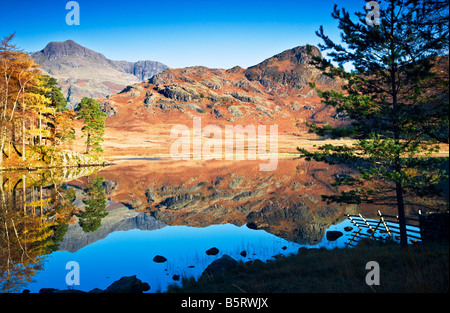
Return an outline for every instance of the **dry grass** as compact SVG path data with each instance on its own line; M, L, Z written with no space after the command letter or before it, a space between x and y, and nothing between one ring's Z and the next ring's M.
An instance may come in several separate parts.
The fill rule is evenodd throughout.
M241 263L232 271L212 276L203 276L197 281L191 278L184 278L182 287L171 286L168 292L217 292L276 293L412 293L418 292L441 293L448 292L449 276L449 253L448 244L427 246L423 245L410 246L406 253L402 252L397 244L381 244L371 242L365 243L353 249L336 249L332 250L318 249L311 249L286 257L278 257L277 260L265 263L256 261L248 264ZM368 272L365 268L368 261L377 261L380 266L380 286L368 286L365 282L365 278Z

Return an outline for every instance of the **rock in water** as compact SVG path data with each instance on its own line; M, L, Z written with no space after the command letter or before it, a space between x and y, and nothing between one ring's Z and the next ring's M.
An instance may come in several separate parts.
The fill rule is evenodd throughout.
M208 249L206 252L207 255L217 255L219 252L219 250L215 247Z
M224 254L222 257L214 261L207 267L203 273L203 274L212 275L225 271L228 271L232 269L238 265L237 261L232 258L228 255Z
M126 277L122 277L120 280L116 281L107 288L104 292L107 293L141 293L150 289L150 286L146 283L144 283L134 275L135 276Z
M159 263L163 263L167 261L168 260L164 257L159 255L156 255L153 259L154 262Z
M326 233L326 237L328 241L334 241L336 240L343 235L343 233L339 231L329 231Z

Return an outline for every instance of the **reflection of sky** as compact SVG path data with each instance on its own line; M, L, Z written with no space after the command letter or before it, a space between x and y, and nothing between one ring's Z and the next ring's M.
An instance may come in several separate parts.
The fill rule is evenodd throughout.
M169 226L158 230L146 231L136 229L127 231L119 231L109 234L106 238L86 246L74 253L63 251L55 252L48 256L43 266L44 270L37 273L35 277L36 282L26 287L32 292L38 292L40 288L49 288L66 289L65 277L70 270L65 269L66 263L70 261L78 261L80 268L80 286L73 286L77 289L87 291L97 288L106 289L110 284L124 276L135 276L151 286L150 292L164 291L168 284L173 282L172 275L198 277L210 263L226 254L237 260L247 261L257 259L264 261L271 259L274 255L296 253L302 245L284 240L263 230L253 230L244 226L240 227L230 224L199 228L184 226ZM345 226L353 226L348 219L339 224L330 226L329 230L341 230L345 235L330 243L325 237L317 245L308 247L324 247L328 248L343 247L351 235L343 230ZM215 256L209 256L204 252L213 247L219 248L219 254ZM168 260L164 263L154 263L153 258L157 255L163 256ZM248 255L244 257L239 255L244 249Z
M248 260L257 258L264 261L279 253L290 253L297 252L299 245L274 236L262 230L252 230L244 226L240 227L229 224L225 225L216 225L203 228L197 228L185 226L173 226L151 231L134 230L113 232L104 239L91 244L74 253L63 251L55 252L48 257L44 265L44 271L38 273L35 278L36 282L26 287L35 293L41 288L48 287L62 289L66 289L65 277L70 270L65 269L66 262L75 261L80 264L80 285L75 288L86 291L96 288L104 289L114 282L122 277L135 275L144 282L150 283L152 293L166 287L168 283L173 282L172 275L198 276L214 260L225 254L239 260ZM212 247L216 247L220 250L218 256L209 256L204 252ZM163 255L168 261L164 263L154 263L153 258L157 255ZM248 256L244 258L239 255L244 249ZM288 248L282 251L283 246Z

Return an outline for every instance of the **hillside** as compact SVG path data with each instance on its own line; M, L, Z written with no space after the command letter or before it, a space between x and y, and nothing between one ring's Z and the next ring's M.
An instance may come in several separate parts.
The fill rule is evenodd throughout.
M315 55L322 56L318 48L303 46L285 51L247 69L236 66L230 69L214 69L203 67L194 67L174 69L168 69L146 81L129 86L121 92L108 98L99 99L103 110L108 114L105 141L106 153L115 155L127 153L143 155L168 154L173 139L169 138L170 130L173 125L180 124L185 125L192 129L193 117L200 117L202 126L215 125L222 127L226 125L278 125L280 140L287 140L292 152L296 146L292 141L310 138L305 122L328 123L332 125L347 123L346 117L336 113L334 109L321 103L321 100L308 84L314 81L319 88L339 88L340 82L329 78L309 63L311 59L308 49Z
M143 81L164 70L168 67L161 63L153 61L140 61L136 62L118 61L109 60L103 54L93 51L78 44L71 40L61 42L51 42L42 50L33 54L32 57L36 63L40 64L45 72L58 79L59 84L68 101L68 107L72 108L79 103L82 97L85 96L96 98L102 98L117 93L129 85Z

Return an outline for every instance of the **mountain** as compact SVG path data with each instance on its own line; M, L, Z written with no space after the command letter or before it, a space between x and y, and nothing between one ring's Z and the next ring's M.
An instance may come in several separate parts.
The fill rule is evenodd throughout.
M109 60L102 54L91 50L82 46L71 40L61 42L51 42L42 50L33 54L32 57L36 63L40 64L43 70L52 76L57 78L63 92L67 98L69 109L77 105L83 96L95 98L103 98L116 93L128 86L148 79L168 68L167 66L161 63L153 61L140 61L136 62L118 61Z
M170 145L175 139L169 137L172 125L185 125L191 129L193 125L193 117L200 117L202 125L217 125L221 128L225 125L278 125L279 137L288 136L283 142L287 144L290 152L295 152L296 145L295 140L312 137L305 122L327 123L335 125L349 122L344 114L336 112L333 107L324 104L308 83L313 82L321 89L339 89L340 80L332 79L310 64L311 55L321 56L320 50L312 46L304 46L287 50L247 69L236 66L230 69L217 69L198 66L174 69L170 68L146 81L129 86L121 92L108 98L98 99L101 103L102 108L109 116L106 121L107 131L105 138L106 154L119 154L128 153L138 155L169 155ZM281 141L279 150L283 151Z

